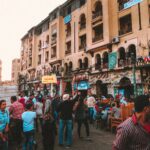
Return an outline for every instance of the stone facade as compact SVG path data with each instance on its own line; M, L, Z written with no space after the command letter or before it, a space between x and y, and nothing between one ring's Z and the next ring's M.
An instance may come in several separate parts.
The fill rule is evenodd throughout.
M17 86L18 82L18 78L20 71L20 59L14 59L12 62L12 70L11 81L13 81Z
M62 94L66 88L74 87L72 82L74 77L78 77L80 75L88 74L88 81L90 83L94 93L100 96L110 94L114 95L123 90L125 91L125 95L129 97L129 96L134 94L133 89L133 71L133 60L136 66L136 80L137 90L140 95L145 89L147 93L149 89L149 84L145 84L144 80L148 80L150 69L150 58L148 57L150 54L150 27L149 29L150 21L150 0L144 0L140 3L126 9L124 7L124 1L108 0L83 0L69 1L69 0L53 11L41 22L36 26L30 29L26 35L22 39L21 66L21 71L22 75L26 76L27 80L26 82L31 83L33 87L42 87L40 82L43 75L54 73L57 75L59 83L58 84L60 92L59 94ZM142 77L142 72L146 70L146 77ZM127 91L129 85L131 93ZM122 85L120 84L126 82L129 84ZM53 89L50 84L48 88ZM111 65L111 58L114 59ZM112 52L114 55L111 56Z

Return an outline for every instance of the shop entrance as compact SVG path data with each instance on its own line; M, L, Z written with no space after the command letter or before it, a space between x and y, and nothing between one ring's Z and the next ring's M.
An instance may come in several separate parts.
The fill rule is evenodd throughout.
M120 80L118 90L118 94L120 94L127 98L131 98L132 95L134 95L134 88L132 84L131 83L130 79L126 77L125 77Z
M99 79L96 83L96 93L98 97L105 96L105 98L108 94L107 84L102 83L101 79L100 81Z

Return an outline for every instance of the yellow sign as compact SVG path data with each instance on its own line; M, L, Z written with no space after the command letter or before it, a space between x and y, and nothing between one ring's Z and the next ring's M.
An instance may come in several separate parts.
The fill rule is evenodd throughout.
M56 75L53 75L49 76L43 76L42 79L42 83L45 84L53 83L56 84L57 82L57 80Z

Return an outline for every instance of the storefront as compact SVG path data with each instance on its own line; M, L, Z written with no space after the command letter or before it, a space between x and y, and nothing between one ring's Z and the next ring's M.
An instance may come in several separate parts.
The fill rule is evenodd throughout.
M150 93L150 65L147 65L147 67L143 67L141 71L141 74L143 86L144 93L146 94Z
M90 77L89 81L91 86L92 92L92 93L97 95L98 97L102 96L106 96L109 94L115 96L119 94L120 94L128 98L134 96L133 78L133 74L132 70L127 71L123 71L119 70L121 71L115 71L103 73L98 74L90 76ZM143 94L143 87L141 83L141 77L140 70L137 70L136 73L136 80L137 94L139 95Z

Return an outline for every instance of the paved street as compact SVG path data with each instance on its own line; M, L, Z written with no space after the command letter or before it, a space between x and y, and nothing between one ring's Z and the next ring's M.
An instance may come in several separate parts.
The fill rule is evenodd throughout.
M91 127L91 139L93 140L89 141L85 140L86 139L79 140L76 133L76 128L74 131L74 142L71 148L69 149L72 150L111 150L112 144L113 138L114 140L115 135L110 133L111 132L102 131L104 130L96 129L95 127ZM55 146L55 150L63 150L67 148L58 146L58 142L56 142ZM38 150L43 150L41 146L43 145L39 144L38 145ZM82 128L83 130L81 131L84 131L84 126ZM37 143L41 143L40 141Z

